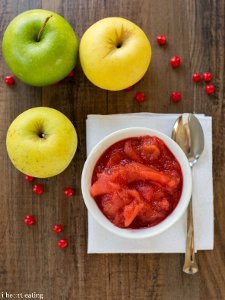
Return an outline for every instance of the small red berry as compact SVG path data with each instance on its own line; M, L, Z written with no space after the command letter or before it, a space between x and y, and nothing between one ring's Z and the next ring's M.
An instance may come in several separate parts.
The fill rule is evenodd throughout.
M176 56L172 57L170 61L170 65L174 68L178 68L180 66L181 62L181 60L179 56Z
M63 225L57 224L53 226L53 230L55 233L59 233L62 232L62 226Z
M209 82L213 79L213 75L211 73L207 72L206 72L204 73L203 74L203 79L205 82Z
M70 187L64 189L64 194L68 197L72 197L74 194L74 189Z
M173 92L172 92L170 97L173 102L175 102L175 103L180 101L182 97L181 98L181 93L179 91L175 91Z
M213 85L207 85L205 88L205 92L209 95L210 95L215 93L215 86Z
M71 78L74 77L75 73L73 69L67 76L67 78Z
M198 82L201 81L201 76L199 72L197 72L193 74L192 79L194 82Z
M4 82L8 85L14 85L15 84L15 80L13 76L7 76L4 78Z
M42 194L44 190L43 191L43 186L39 184L35 184L34 186L33 184L33 192L37 195L41 195Z
M135 100L139 103L146 101L145 100L145 94L142 92L137 92L135 95Z
M167 43L167 39L165 35L161 35L157 36L157 43L160 45L165 45Z
M68 245L68 241L66 239L62 239L58 241L58 244L59 248L66 248Z
M125 91L129 91L133 90L133 86L131 86L127 88L126 87Z
M32 215L27 215L26 217L25 215L24 221L26 225L30 226L35 224L35 217Z
M27 175L25 175L25 180L28 182L32 182L34 179L34 177Z

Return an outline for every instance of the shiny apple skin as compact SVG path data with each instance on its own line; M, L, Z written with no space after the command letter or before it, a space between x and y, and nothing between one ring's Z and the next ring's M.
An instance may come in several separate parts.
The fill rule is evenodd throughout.
M33 86L47 86L59 81L66 77L70 71L74 68L77 60L78 46L78 40L74 31L67 21L59 15L50 11L39 9L27 11L19 15L12 20L5 31L2 44L3 55L6 63L12 72L22 81ZM47 17L52 16L48 21L40 37L40 41L37 41L38 34Z
M135 84L137 82L144 76L149 66L151 58L151 45L146 35L138 26L126 19L117 17L108 17L97 22L87 29L82 38L80 44L80 48L79 52L81 65L84 72L88 79L95 85L103 89L115 91L124 89Z
M18 170L27 175L38 178L47 178L57 175L65 170L73 158L77 148L77 136L75 128L69 119L62 113L57 110L47 107L36 107L27 110L18 116L11 124L7 132L6 143L8 154L11 161Z

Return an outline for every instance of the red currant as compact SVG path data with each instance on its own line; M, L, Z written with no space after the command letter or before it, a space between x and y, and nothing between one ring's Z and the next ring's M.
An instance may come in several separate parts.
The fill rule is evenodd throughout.
M179 56L176 56L172 57L170 61L170 65L174 68L178 68L180 66L181 62L181 60Z
M198 82L201 81L201 76L199 72L197 72L193 74L192 78L194 82Z
M167 43L167 39L165 35L161 35L157 36L157 43L160 45L165 45Z
M210 95L215 93L215 86L213 85L207 85L205 88L205 92L209 95Z
M145 100L145 94L142 92L137 92L135 95L135 100L139 103L146 101Z
M133 86L131 86L127 88L126 87L125 91L129 91L133 90Z
M69 78L70 78L74 77L75 73L73 69L67 76Z
M74 189L70 187L68 187L64 189L64 194L68 197L72 197L74 194Z
M203 74L203 79L205 82L209 82L213 79L213 75L211 73L207 72L206 72L204 73Z
M8 85L14 85L15 84L15 80L13 76L7 76L4 78L4 82Z
M34 177L27 175L25 175L25 180L28 182L32 182L34 179Z
M30 226L35 224L35 217L32 215L27 215L26 217L25 215L24 221L26 225Z
M58 241L58 244L59 248L66 248L68 245L68 241L66 239L62 239Z
M39 184L35 184L34 186L33 184L33 192L37 195L41 195L42 194L44 190L43 191L43 186Z
M182 97L181 98L181 93L179 91L175 91L173 92L172 92L170 97L173 102L175 102L175 103L180 101Z
M59 233L62 232L62 226L63 225L57 224L53 226L53 230L55 233Z

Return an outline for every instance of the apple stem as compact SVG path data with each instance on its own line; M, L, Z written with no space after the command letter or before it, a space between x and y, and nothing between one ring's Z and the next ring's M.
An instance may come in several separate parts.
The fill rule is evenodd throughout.
M53 15L51 15L47 17L44 22L41 28L40 29L40 30L37 37L37 42L39 42L41 37L41 35L43 31L46 26L46 25L49 20Z

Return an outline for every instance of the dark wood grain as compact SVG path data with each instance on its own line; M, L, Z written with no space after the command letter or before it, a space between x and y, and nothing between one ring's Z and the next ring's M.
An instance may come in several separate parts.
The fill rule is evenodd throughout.
M123 0L117 1L89 0L20 0L0 0L0 25L1 39L8 22L19 13L32 8L50 9L64 16L70 23L78 34L79 38L90 25L101 18L109 16L121 16L129 19L143 28L152 43L153 53L150 69L141 82L137 84L133 92L107 92L92 85L85 77L79 65L75 68L76 77L57 86L51 86L43 89L30 87L18 81L14 87L10 88L1 81L0 86L0 173L1 179L0 208L0 292L21 293L30 292L43 293L46 300L66 299L89 300L163 299L167 300L182 299L225 299L225 187L224 183L225 171L225 103L224 99L225 39L225 3L221 0L152 0ZM182 273L183 255L178 254L87 255L87 213L81 196L80 177L85 157L86 148L85 133L85 121L87 114L94 113L104 114L140 111L163 112L198 112L213 116L214 185L215 199L215 250L198 252L200 272L192 277ZM5 139L7 129L12 120L20 113L28 108L43 105L53 107L65 113L75 124L79 138L79 147L75 158L67 170L58 176L47 180L37 180L45 185L46 193L39 199L33 195L30 184L25 182L23 176L13 168L6 154ZM192 83L191 76L196 71L213 71L216 94L210 97L205 94L203 86ZM51 232L52 225L58 222L66 225L65 232L59 236L69 238L69 247L64 251L57 248L57 236ZM179 70L173 71L168 65L169 59L176 54L180 55L183 62ZM37 224L31 228L24 226L23 217L30 212L37 216ZM169 101L170 92L177 89L182 92L183 99L177 106ZM156 36L163 33L167 35L169 43L165 49L157 46L155 40ZM69 185L75 186L76 198L64 199L63 188ZM148 100L141 105L137 104L133 99L135 91L144 91ZM9 73L0 54L0 72L2 78Z

